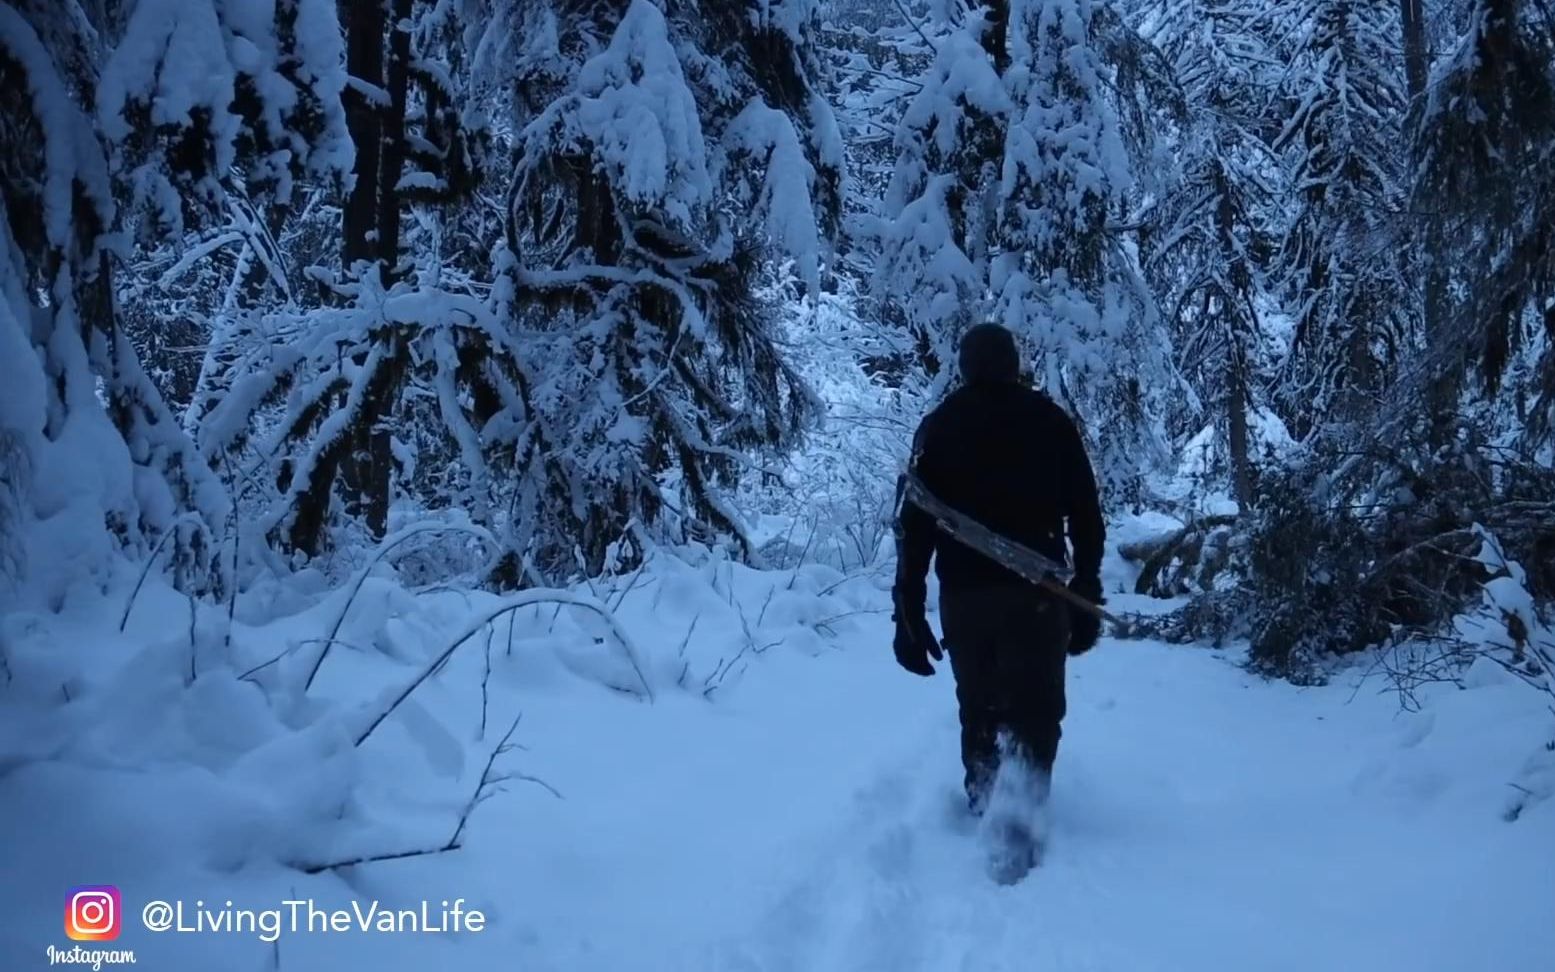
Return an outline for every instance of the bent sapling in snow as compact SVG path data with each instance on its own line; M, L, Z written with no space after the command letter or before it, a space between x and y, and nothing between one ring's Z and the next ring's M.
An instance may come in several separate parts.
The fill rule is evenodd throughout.
M303 693L310 689L330 649L337 641L342 626L357 595L375 567L390 553L402 543L419 536L444 533L465 533L480 539L494 552L502 548L488 530L471 524L442 524L434 522L421 522L396 532L382 540L365 565L358 569L328 634L319 641L319 649L313 657L304 661L301 667L306 667L306 676L302 686Z
M650 702L654 701L654 693L644 673L632 641L606 606L590 597L573 591L540 589L527 591L503 599L494 607L483 611L416 675L381 701L362 707L355 720L358 727L353 732L355 745L362 746L402 702L443 666L460 646L473 638L502 616L536 604L547 603L583 608L597 615L606 622L625 655L639 682L642 697Z

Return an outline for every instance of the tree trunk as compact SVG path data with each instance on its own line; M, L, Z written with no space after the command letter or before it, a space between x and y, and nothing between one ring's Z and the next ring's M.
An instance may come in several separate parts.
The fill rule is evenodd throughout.
M1249 433L1247 417L1248 391L1246 379L1246 362L1242 347L1237 343L1228 355L1229 373L1227 377L1228 449L1231 465L1234 495L1240 511L1246 513L1253 501L1250 462Z
M390 103L382 113L379 185L378 194L378 257L384 285L388 287L398 268L401 218L399 185L406 157L405 126L411 52L408 28L413 0L393 0L392 18L390 31L387 85Z
M405 126L411 52L408 28L413 0L394 0L389 28L389 59L386 79L390 104L381 114L378 187L377 244L378 273L385 289L398 278L401 217L400 181L406 156ZM356 453L357 474L356 491L360 498L360 511L373 538L381 539L387 532L393 482L392 418L403 377L405 359L404 339L391 324L386 326L378 341L389 345L385 355L383 379L367 398L364 424Z
M400 248L400 197L397 189L405 159L404 131L409 79L410 39L407 29L414 0L363 0L341 5L347 27L347 67L353 78L381 93L375 100L352 88L345 92L346 121L356 148L355 181L343 212L342 259L347 271L358 261L371 261L383 287L393 284ZM360 425L350 433L350 447L339 465L347 514L362 520L375 538L386 534L392 489L393 460L391 424L403 369L402 337L384 324L375 340L386 344L382 370L369 387L364 400ZM385 72L385 34L388 30L388 64Z
M1428 57L1426 44L1423 0L1400 0L1406 82L1410 99L1414 101L1424 92L1428 73Z
M1428 424L1428 440L1433 450L1446 445L1453 436L1461 363L1454 358L1437 361L1437 373L1427 390ZM1429 62L1426 39L1423 0L1400 0L1402 37L1407 89L1412 104L1424 94L1427 81ZM1445 315L1446 280L1439 263L1440 244L1434 228L1428 227L1423 236L1421 253L1424 265L1424 299L1422 308L1426 338L1429 346L1439 347L1443 340L1442 325Z
M353 87L347 87L343 95L347 126L355 148L354 182L343 211L342 230L342 265L348 272L355 261L376 259L378 251L373 242L378 214L379 176L382 139L380 109L365 94ZM339 0L340 14L347 33L347 69L351 77L377 90L382 90L384 11L382 4L376 0Z
M987 5L987 19L989 28L982 41L993 62L996 71L1002 77L1010 65L1011 59L1009 54L1008 37L1010 10L1010 0L991 0Z
M1228 450L1231 466L1234 496L1241 512L1246 512L1253 500L1249 451L1249 436L1246 410L1249 400L1247 349L1242 336L1244 329L1239 304L1251 286L1251 274L1246 271L1236 233L1236 211L1229 182L1223 165L1216 165L1213 185L1217 194L1216 225L1221 251L1232 261L1231 286L1238 289L1239 293L1221 293L1219 297L1227 342L1227 383L1226 404L1228 427Z

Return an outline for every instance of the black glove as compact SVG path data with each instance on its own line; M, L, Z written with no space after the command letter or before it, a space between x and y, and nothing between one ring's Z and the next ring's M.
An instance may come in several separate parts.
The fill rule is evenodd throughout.
M928 660L931 655L936 662L944 657L939 643L927 621L924 607L919 603L904 602L900 595L896 594L897 607L893 617L896 624L893 648L898 663L908 671L921 676L932 676L936 672Z
M1067 651L1070 656L1079 656L1094 647L1101 633L1102 618L1076 605L1070 605L1071 637ZM1099 577L1083 577L1077 575L1068 584L1069 591L1097 605L1103 604Z

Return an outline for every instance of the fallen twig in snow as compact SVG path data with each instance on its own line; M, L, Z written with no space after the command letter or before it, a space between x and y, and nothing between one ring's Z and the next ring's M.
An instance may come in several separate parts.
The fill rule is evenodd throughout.
M757 646L747 629L747 636L739 651L732 658L720 659L712 672L704 679L703 698L711 698L712 693L723 686L725 680L737 663L741 662L747 653L760 655L782 643L781 639ZM749 664L740 666L742 673Z
M834 626L835 622L851 617L861 615L876 615L889 613L886 609L857 609L820 619L811 623L811 627L819 632L824 628L828 636L835 637L837 633Z
M677 657L684 658L687 647L700 618L700 610L693 617L688 627L687 631L678 648Z
M492 772L497 758L516 748L509 742L523 715L519 714L490 753L474 791L462 811L454 832L443 849L452 850L461 847L460 839L475 808L488 797L500 791L497 787L503 782L513 779L536 783L560 800L564 797L548 784L537 778L519 774L507 774L493 777Z
M1380 692L1396 692L1401 710L1418 713L1422 707L1417 695L1418 690L1425 685L1442 683L1461 684L1459 674L1475 651L1471 645L1451 638L1421 638L1403 641L1396 640L1379 649L1374 660L1356 684L1352 699L1364 682L1379 673L1386 675L1386 684ZM1437 646L1429 651L1427 646Z
M431 856L457 849L448 847L432 847L402 851L367 855L319 864L303 864L293 865L305 874L317 874L325 871L371 863L405 859L423 856Z
M517 715L501 739L489 754L473 792L461 811L453 833L445 843L439 846L363 855L326 863L294 865L301 871L311 874L369 863L381 862L448 853L462 848L461 838L475 808L486 799L498 792L502 783L512 780L536 783L559 799L563 799L562 794L549 784L535 777L521 774L492 775L497 758L519 747L509 742L523 716Z
M765 614L776 592L776 584L773 584L769 590L758 615L757 624L759 626L763 622Z
M848 573L839 579L815 592L815 597L824 597L832 593L845 584L851 581L874 574L880 573L882 568L879 564Z
M677 650L677 657L682 660L682 666L677 678L677 685L682 688L687 688L686 681L690 667L690 662L684 657L691 638L700 618L700 611L693 616L686 633Z
M249 669L237 677L241 680L246 680L260 671L275 664L305 645L318 643L326 639L303 639L293 644L275 656ZM337 642L355 650L362 651L360 647L336 638Z
M710 698L713 692L722 687L725 679L736 663L740 661L751 647L747 642L731 659L721 659L713 671L704 680L703 694L704 698Z
M486 730L489 700L489 681L491 673L491 645L494 632L494 626L488 626L487 630L484 653L484 667L481 685L481 718L478 738L484 739Z

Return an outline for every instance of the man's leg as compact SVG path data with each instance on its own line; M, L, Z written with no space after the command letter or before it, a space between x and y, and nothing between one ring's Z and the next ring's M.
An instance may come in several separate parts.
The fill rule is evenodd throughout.
M1006 689L1000 717L1021 757L1035 773L1044 789L1053 767L1062 733L1061 723L1066 714L1065 667L1070 632L1067 609L1054 598L1032 592L1011 606L1010 618L997 645L1000 682Z
M1043 807L1049 794L1050 778L1066 706L1063 683L1067 644L1067 610L1029 587L989 591L980 615L990 635L996 730L1005 746L989 804L987 826L990 874L999 883L1017 882L1042 858L1047 829Z
M961 727L961 745L965 787L970 808L976 814L982 813L998 768L998 738L1002 710L997 662L997 625L991 623L981 592L942 591L941 616L945 647L949 655L956 688Z

